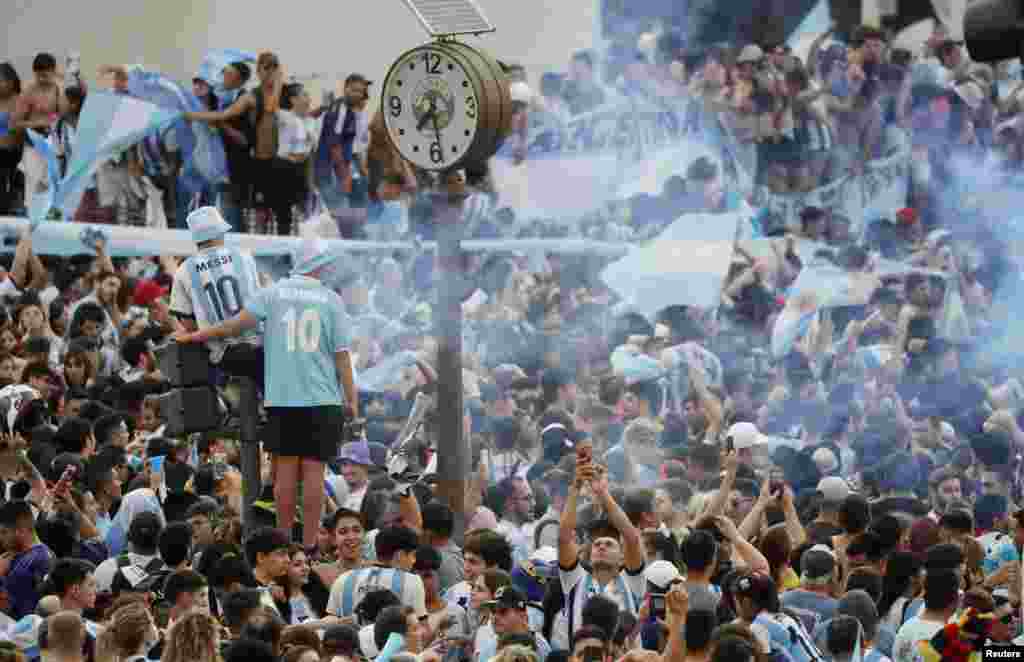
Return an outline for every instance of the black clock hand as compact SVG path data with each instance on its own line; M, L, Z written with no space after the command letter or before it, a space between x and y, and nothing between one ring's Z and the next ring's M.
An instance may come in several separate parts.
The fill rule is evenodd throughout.
M420 120L417 126L417 131L422 131L428 120L434 119L435 126L436 124L437 105L436 100L432 95L430 98L430 109Z
M441 162L445 161L444 160L444 151L441 142L441 133L438 126L437 117L435 112L433 119L433 122L438 149L441 155Z
M436 109L432 106L430 110L422 116L417 126L417 131L422 131L428 121L429 121L436 116Z

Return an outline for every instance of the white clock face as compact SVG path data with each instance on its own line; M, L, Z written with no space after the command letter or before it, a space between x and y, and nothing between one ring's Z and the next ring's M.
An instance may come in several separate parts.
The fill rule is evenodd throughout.
M424 46L408 53L392 67L385 85L382 101L384 117L392 141L404 157L418 167L429 170L440 170L451 167L463 158L472 146L480 123L480 101L475 91L473 81L460 63L443 50Z

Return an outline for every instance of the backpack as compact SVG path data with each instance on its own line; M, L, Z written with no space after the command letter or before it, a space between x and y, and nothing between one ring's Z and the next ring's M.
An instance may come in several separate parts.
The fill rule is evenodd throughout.
M150 605L158 625L163 628L166 624L170 608L164 596L164 588L166 581L172 570L159 558L152 559L144 567L133 563L127 553L117 557L117 570L111 585L111 593L115 597L124 592L142 593L151 595Z
M123 592L152 593L161 599L163 595L164 582L171 571L160 558L154 558L144 566L133 564L128 554L123 554L117 557L117 570L111 585L111 591L115 596Z

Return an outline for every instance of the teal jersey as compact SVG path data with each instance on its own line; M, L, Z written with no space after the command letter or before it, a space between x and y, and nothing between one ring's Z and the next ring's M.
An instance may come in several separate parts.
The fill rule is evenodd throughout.
M340 297L316 280L300 275L293 275L260 292L246 303L246 311L264 323L265 387L265 406L270 407L311 407L343 404L343 394L335 361L336 353L349 349L351 338L350 324Z

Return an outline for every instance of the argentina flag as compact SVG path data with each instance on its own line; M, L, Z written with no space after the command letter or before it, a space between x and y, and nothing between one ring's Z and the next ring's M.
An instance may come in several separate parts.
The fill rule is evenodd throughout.
M223 90L223 70L226 66L238 62L250 63L257 61L257 54L237 49L212 49L207 51L197 73L196 77L205 81L213 87L215 94L220 97Z
M72 217L91 178L104 161L135 145L152 132L161 130L182 117L182 112L161 107L129 96L103 92L93 92L86 97L79 121L76 148L54 200L54 205L62 209L67 217Z
M644 246L635 248L627 255L604 269L600 277L623 301L633 311L652 318L662 309L673 304L710 307L718 305L722 286L732 258L735 237L741 220L751 214L749 209L742 207L738 211L716 214L704 213L683 215L657 237Z
M193 195L207 188L214 188L227 181L228 175L226 155L222 141L218 133L208 125L198 122L186 122L182 119L174 123L175 136L180 153L184 159L180 181L187 193ZM186 112L195 112L205 110L195 96L178 83L162 74L136 67L128 71L128 93L132 96L163 108Z
M34 192L29 211L29 218L33 229L46 218L53 204L59 186L60 174L60 168L55 149L48 138L29 128L26 133L34 149L45 158L47 164L48 178L48 186L46 191Z

